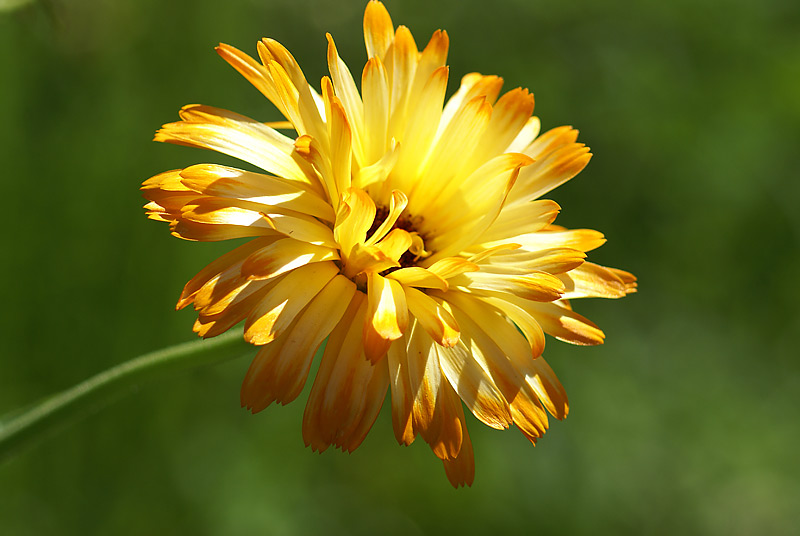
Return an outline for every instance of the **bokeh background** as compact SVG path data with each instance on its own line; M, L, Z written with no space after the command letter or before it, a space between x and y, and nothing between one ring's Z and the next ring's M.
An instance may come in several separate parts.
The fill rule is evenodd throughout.
M554 424L535 449L517 432L495 432L470 419L478 472L472 489L452 490L438 461L421 441L405 449L395 444L387 411L357 452L316 454L303 447L300 429L305 395L289 407L271 407L254 417L239 407L238 392L249 358L158 381L0 465L0 533L12 535L73 534L479 534L791 534L800 523L800 364L798 360L800 247L798 148L800 140L800 3L790 0L571 1L386 0L395 23L408 25L422 46L436 28L446 28L451 38L451 90L467 71L501 74L508 88L531 87L545 128L572 123L596 155L585 172L550 196L563 206L559 224L600 229L610 240L592 260L630 270L640 277L640 293L621 301L584 301L577 308L605 328L608 342L600 348L577 348L549 339L545 354L569 391L572 415ZM269 103L212 51L220 40L253 53L259 37L272 36L292 50L311 80L326 74L324 31L333 32L342 55L356 73L365 60L361 30L364 0L174 0L48 0L10 9L0 1L0 181L3 205L0 326L0 413L34 401L141 353L191 338L192 312L172 310L183 283L228 245L179 242L144 216L138 186L143 179L163 170L219 159L211 153L150 142L153 131L189 102L216 105L268 121L279 118Z

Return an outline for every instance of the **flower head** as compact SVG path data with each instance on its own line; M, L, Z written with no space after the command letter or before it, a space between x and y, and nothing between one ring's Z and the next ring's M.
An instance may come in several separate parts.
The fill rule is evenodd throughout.
M540 135L531 92L517 88L500 96L502 78L474 73L464 76L456 93L446 100L448 35L437 30L421 52L406 26L394 27L383 4L371 0L365 11L364 30L368 58L359 86L328 35L329 72L316 92L289 51L271 38L258 42L259 61L226 44L216 51L276 106L287 121L269 124L217 108L192 104L180 110L181 121L162 126L155 140L215 150L256 166L257 172L204 163L149 178L143 185L149 218L169 223L173 235L188 240L250 239L203 268L185 287L177 308L193 304L199 315L193 329L202 337L214 337L244 320L244 339L260 348L240 390L242 405L256 413L274 402L284 404L296 399L305 385L315 352L328 339L305 411L302 437L312 449L322 451L333 445L349 452L360 446L390 391L394 432L399 443L408 445L421 435L440 459L453 486L473 483L473 451L465 423L463 404L481 421L496 430L515 426L533 443L548 429L547 411L560 420L568 413L567 394L543 357L544 333L578 345L602 344L604 335L597 326L571 309L570 300L583 297L618 298L635 291L635 278L627 272L586 262L586 253L605 242L602 233L588 229L569 230L552 224L561 207L540 197L579 173L592 156L571 127L559 127Z

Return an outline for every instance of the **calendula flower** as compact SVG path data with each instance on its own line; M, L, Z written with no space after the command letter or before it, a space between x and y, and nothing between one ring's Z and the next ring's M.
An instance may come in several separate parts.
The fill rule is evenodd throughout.
M389 392L395 438L407 446L420 434L443 464L453 486L472 484L475 466L462 403L484 424L500 430L514 425L533 443L548 429L547 412L562 420L568 413L566 392L542 355L546 334L577 345L602 344L603 331L571 308L570 300L585 297L619 298L636 290L632 274L586 262L586 253L605 242L602 233L585 229L569 230L553 224L560 205L540 197L579 173L592 156L569 126L541 133L532 94L521 88L500 95L502 78L474 73L464 76L459 89L446 101L448 34L437 30L421 52L406 26L395 28L383 4L373 0L365 8L364 31L368 60L357 83L328 34L327 58L330 72L316 92L291 54L274 39L258 42L259 61L224 43L216 51L272 102L288 121L268 124L218 108L191 104L180 111L181 121L162 126L154 140L215 150L257 167L258 172L204 163L154 176L143 184L149 218L170 223L172 235L188 240L250 239L202 269L184 288L177 308L193 304L199 315L193 329L202 337L213 337L244 321L244 339L260 348L241 387L241 404L254 412L295 400L305 385L315 352L326 343L303 417L304 442L320 452L332 445L351 452L364 440Z

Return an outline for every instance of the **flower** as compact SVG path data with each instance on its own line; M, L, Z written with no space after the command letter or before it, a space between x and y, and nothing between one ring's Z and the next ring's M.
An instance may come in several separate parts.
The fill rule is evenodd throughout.
M604 244L603 234L587 229L570 230L552 224L561 207L540 197L582 171L592 155L569 126L541 133L532 94L519 87L499 97L503 79L474 73L464 76L456 93L446 100L448 35L437 30L421 53L407 27L395 27L382 3L372 0L365 9L364 32L368 59L361 76L361 92L329 34L327 56L331 76L322 78L320 94L311 86L293 56L278 42L266 38L257 44L260 62L224 43L216 51L276 106L287 122L266 123L210 106L190 105L180 110L181 121L162 126L154 140L218 151L257 167L258 172L205 163L156 175L143 183L149 218L170 223L171 234L186 240L213 241L244 238L250 239L208 265L184 286L177 308L193 304L199 315L193 329L202 337L214 337L244 320L244 339L259 347L241 388L241 404L256 413L274 402L285 404L297 398L306 383L314 354L326 344L305 410L302 431L305 443L320 452L332 445L351 452L363 441L390 391L394 434L406 446L419 434L442 461L453 486L471 485L474 477L473 451L461 402L483 423L498 430L514 425L533 443L547 431L549 413L562 420L569 412L566 392L543 357L544 333L577 345L601 344L605 335L597 326L571 309L570 300L583 297L619 298L636 290L634 275L585 261L586 253ZM294 139L277 130L296 130Z

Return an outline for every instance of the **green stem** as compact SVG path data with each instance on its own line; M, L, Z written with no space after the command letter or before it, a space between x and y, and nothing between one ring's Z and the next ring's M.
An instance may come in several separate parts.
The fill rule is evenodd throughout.
M184 343L145 354L113 367L55 395L49 397L27 408L13 412L0 420L0 463L17 450L42 438L100 408L145 382L178 371L198 367L206 364L219 363L245 354L247 348L239 329L212 339Z

